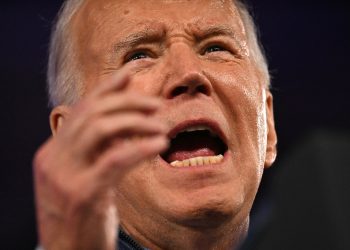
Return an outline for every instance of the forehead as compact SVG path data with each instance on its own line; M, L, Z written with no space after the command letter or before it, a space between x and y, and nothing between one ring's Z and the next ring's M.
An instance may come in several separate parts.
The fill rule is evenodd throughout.
M86 0L71 21L74 42L80 66L83 72L90 75L97 74L100 67L113 61L116 54L114 54L116 44L122 43L125 49L129 45L132 40L143 34L150 39L157 37L163 39L163 42L173 39L185 39L189 41L195 42L197 38L202 38L216 30L224 30L225 33L235 37L235 40L243 46L246 44L246 37L245 30L238 11L233 0Z
M170 28L174 29L187 27L193 29L204 27L217 24L224 24L232 25L238 31L244 32L238 12L232 0L86 0L77 14L74 21L77 25L78 32L84 31L91 33L102 31L104 29L110 29L110 33L115 35L124 30L128 30L142 26L161 24L166 25Z
M208 12L210 11L223 13L223 11L228 12L232 11L234 8L233 0L85 0L83 6L82 10L97 16L104 17L108 17L108 13L114 17L118 16L121 18L127 16L131 16L141 14L151 13L157 17L160 17L164 11L168 11L173 12L171 16L173 18L179 14L189 14L193 16L203 11ZM181 15L182 19L185 15Z

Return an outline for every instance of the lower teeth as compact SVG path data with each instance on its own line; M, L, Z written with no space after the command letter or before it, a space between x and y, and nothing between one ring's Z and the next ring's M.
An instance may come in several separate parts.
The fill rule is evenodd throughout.
M181 161L174 161L170 163L171 166L176 167L182 167L197 166L213 164L217 164L222 162L224 157L220 154L221 155L212 156L196 157L188 159Z

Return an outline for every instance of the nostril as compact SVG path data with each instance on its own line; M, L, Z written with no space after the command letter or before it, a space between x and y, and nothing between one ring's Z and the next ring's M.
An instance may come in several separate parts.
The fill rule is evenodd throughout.
M209 88L208 90L207 86L203 85L199 85L198 87L197 85L196 92L197 92L207 95L209 95Z
M201 93L207 95L209 95L209 91L210 92L207 86L203 85L199 85L192 88L189 86L179 86L177 87L172 91L170 96L171 98L179 96L183 94L188 94L192 95L197 93Z
M179 86L175 88L171 93L171 97L175 97L185 93L188 92L189 87L187 86Z

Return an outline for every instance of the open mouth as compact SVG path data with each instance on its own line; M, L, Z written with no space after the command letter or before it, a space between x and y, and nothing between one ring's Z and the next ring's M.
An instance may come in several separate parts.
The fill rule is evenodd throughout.
M228 150L227 146L213 128L203 125L190 126L182 129L174 135L170 135L171 139L169 148L161 157L173 167L189 167L209 165L217 164L223 161L225 152Z

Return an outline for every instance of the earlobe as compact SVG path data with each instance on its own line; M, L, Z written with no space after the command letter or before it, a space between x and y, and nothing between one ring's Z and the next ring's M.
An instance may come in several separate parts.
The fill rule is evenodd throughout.
M50 114L50 126L53 136L55 136L62 126L69 115L69 107L62 105L60 106L58 106L53 109Z
M266 96L266 109L267 129L267 144L266 151L265 164L265 168L269 168L272 165L276 158L277 154L277 136L275 128L274 116L273 107L273 97L270 91L267 91Z

